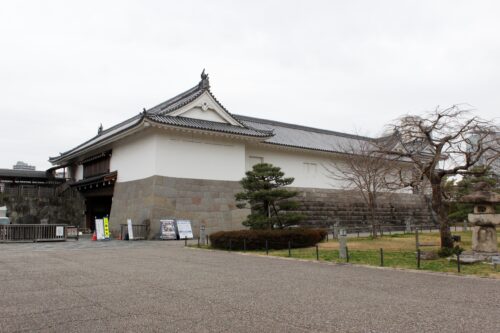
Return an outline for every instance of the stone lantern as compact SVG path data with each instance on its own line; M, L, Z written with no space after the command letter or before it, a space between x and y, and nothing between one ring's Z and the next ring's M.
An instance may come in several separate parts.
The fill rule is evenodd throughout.
M468 219L472 226L472 250L475 255L480 255L486 257L490 257L498 254L498 247L496 231L496 226L500 224L500 214L495 214L495 205L500 203L500 195L490 190L490 185L484 182L480 182L475 185L474 192L463 197L461 201L467 203L474 203L474 212L468 215Z

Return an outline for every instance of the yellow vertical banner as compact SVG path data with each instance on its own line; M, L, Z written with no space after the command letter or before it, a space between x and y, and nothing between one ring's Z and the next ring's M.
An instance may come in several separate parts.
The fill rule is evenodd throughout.
M109 222L108 217L104 217L103 221L104 223L104 237L105 239L109 239L110 237L109 226Z

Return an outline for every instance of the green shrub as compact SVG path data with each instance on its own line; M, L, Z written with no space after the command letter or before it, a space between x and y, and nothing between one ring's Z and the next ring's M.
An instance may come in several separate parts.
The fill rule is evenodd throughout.
M251 230L223 231L214 233L209 236L212 247L220 249L244 250L245 246L247 250L265 249L267 240L269 249L287 249L289 241L292 248L311 247L326 238L327 231L323 229L301 229L263 230Z
M460 254L465 250L458 245L456 245L452 248L440 248L438 251L438 255L441 257L448 257L454 255Z

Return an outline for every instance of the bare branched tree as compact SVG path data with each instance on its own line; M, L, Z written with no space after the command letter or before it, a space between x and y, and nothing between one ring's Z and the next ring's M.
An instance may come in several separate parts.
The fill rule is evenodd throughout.
M415 178L429 182L432 190L432 209L440 224L441 247L452 248L453 243L444 200L444 181L451 176L476 173L471 167L480 164L487 167L496 161L500 155L500 145L495 134L498 130L498 126L492 121L483 120L471 114L471 110L466 109L459 105L455 105L445 109L438 108L421 116L404 116L388 127L394 134L385 141L381 152L395 156L401 160L410 160L419 174Z
M372 229L372 236L377 237L376 228L377 221L376 215L379 193L389 189L388 184L394 180L398 170L394 164L401 164L390 160L387 155L380 153L377 145L374 140L351 140L337 147L337 151L343 153L338 159L332 160L324 165L328 177L339 182L344 189L358 191L369 210L369 218Z

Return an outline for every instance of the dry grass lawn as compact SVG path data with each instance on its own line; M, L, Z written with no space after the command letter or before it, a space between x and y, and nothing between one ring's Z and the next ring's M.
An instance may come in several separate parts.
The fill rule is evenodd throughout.
M381 248L388 251L405 250L416 250L415 234L408 234L404 235L398 234L400 235L386 236L374 239L368 237L352 238L348 238L348 247L352 250L377 250ZM423 234L419 234L419 243L432 244L435 246L428 246L422 247L422 249L429 250L439 249L440 240L439 238L439 234L435 233L429 234L428 232ZM459 233L462 237L462 246L466 249L470 249L471 238L470 233ZM330 249L338 249L338 241L334 240L330 240L329 242L319 244L321 248Z

